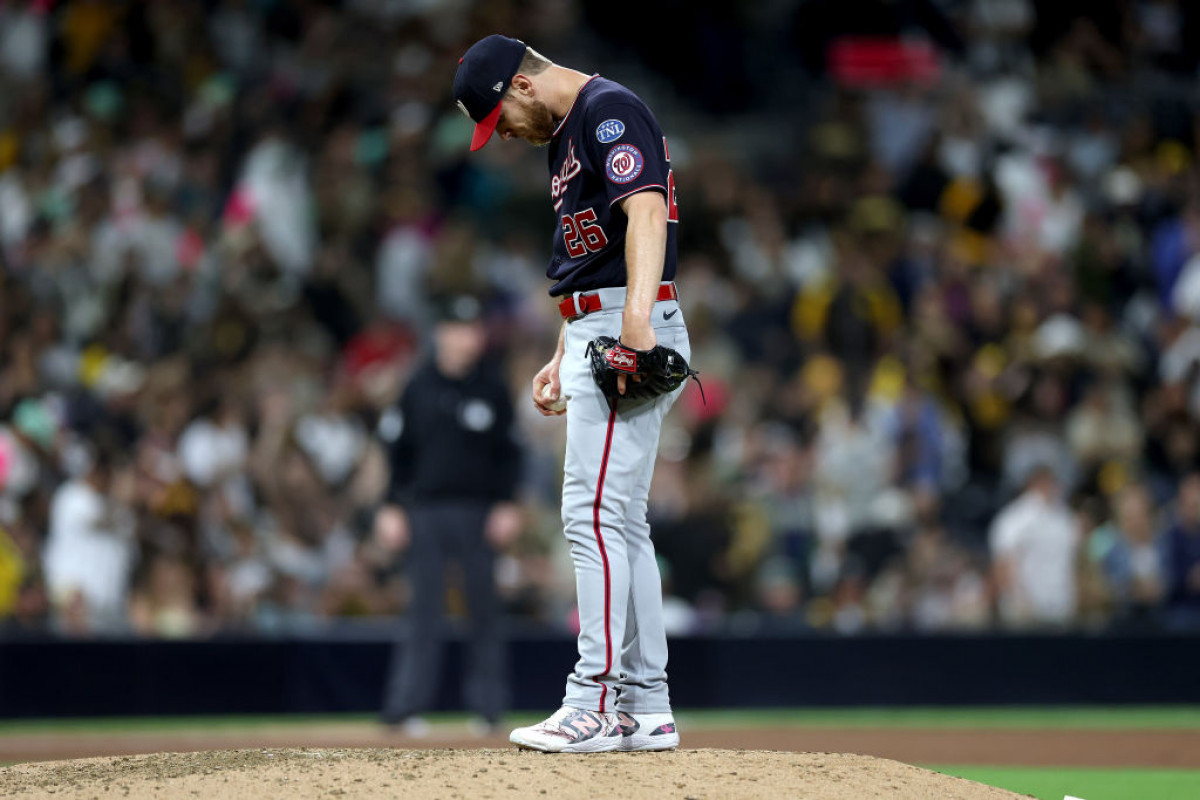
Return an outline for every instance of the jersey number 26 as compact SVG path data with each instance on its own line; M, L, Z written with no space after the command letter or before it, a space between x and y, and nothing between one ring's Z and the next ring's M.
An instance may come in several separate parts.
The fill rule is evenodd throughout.
M564 233L564 243L571 258L578 258L583 257L589 252L597 252L607 245L608 241L604 232L598 223L596 214L593 209L586 209L573 215L563 214L562 219L562 226Z

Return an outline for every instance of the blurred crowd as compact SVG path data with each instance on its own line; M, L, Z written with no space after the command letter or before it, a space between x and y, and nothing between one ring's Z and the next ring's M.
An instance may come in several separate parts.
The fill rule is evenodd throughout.
M755 87L737 101L699 98L652 57L611 40L594 7L570 0L179 0L0 0L0 619L5 629L172 637L307 631L403 613L408 595L401 562L371 539L372 518L387 486L387 417L429 342L435 296L466 291L483 299L493 356L507 363L524 443L523 535L497 562L497 583L513 617L570 629L574 584L558 517L563 424L533 411L528 382L553 351L559 321L543 275L553 229L543 152L499 142L467 158L470 128L448 97L456 59L475 38L498 31L520 36L562 63L629 82L659 114L671 144L680 208L680 294L706 396L689 386L664 429L650 504L671 632L1200 629L1200 94L1196 90L1198 13L1181 0L1110 0L1077 17L1035 0L852 0L720 5L687 18L710 53L732 59L710 91ZM812 41L820 15L892 24L832 41ZM772 47L754 47L753 34L770 30Z

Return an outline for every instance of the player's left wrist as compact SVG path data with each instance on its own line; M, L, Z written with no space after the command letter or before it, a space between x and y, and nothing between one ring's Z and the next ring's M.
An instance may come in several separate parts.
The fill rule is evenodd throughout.
M648 334L640 332L622 331L618 342L625 347L637 350L646 350L652 348L656 343L656 337L651 333Z
M622 318L622 332L637 335L653 335L650 312L640 313L627 311Z

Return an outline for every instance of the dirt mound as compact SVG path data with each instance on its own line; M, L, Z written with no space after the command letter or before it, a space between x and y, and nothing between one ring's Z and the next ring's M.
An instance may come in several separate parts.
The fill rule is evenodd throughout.
M493 798L558 797L595 793L596 786L653 788L654 796L677 798L751 798L818 797L830 800L871 797L987 800L1019 797L1009 792L888 760L847 754L720 750L682 750L671 753L598 754L553 756L512 750L437 750L285 748L156 754L15 765L0 769L0 796L72 798L260 798L274 796L294 798L363 797L446 798Z

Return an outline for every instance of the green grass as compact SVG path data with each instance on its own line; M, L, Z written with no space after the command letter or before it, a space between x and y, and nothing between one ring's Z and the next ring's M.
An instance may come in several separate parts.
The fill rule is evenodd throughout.
M883 708L823 709L775 709L679 711L680 724L692 729L747 728L766 726L792 726L806 728L865 728L944 729L967 728L1009 729L1117 729L1200 730L1200 706L1139 706L1133 707ZM215 731L302 725L373 724L377 716L366 713L321 715L258 715L0 720L0 736L46 733L107 733L194 730ZM431 714L433 725L460 725L467 719L466 714ZM514 725L530 724L541 719L544 714L526 712L509 715L508 721Z
M784 725L811 728L912 728L935 729L968 728L1012 729L1023 728L1052 729L1142 729L1183 730L1200 729L1200 706L1077 707L1041 707L971 708L884 708L744 710L679 712L680 722L696 727L754 727L766 725Z
M1128 768L1117 769L986 767L951 766L933 768L937 771L1036 797L1040 800L1062 800L1067 795L1087 800L1195 800L1200 797L1200 771L1184 770Z

